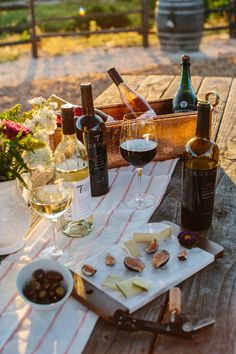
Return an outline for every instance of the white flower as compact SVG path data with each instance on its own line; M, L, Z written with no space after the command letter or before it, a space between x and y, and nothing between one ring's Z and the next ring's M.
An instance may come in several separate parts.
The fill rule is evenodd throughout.
M48 107L53 110L56 110L58 107L58 103L56 102L49 102Z
M48 101L44 98L42 97L35 97L27 102L29 102L29 104L34 105L38 105L40 106L46 103Z
M34 138L42 142L46 143L46 145L49 145L49 137L47 133L45 131L39 130L40 131L36 131L33 135Z
M49 109L49 108L45 106L38 111L38 115L36 119L39 127L41 130L45 130L48 134L53 134L55 129L56 129L56 119L57 117L53 110Z
M30 151L29 152L25 152L23 157L25 162L30 169L36 169L45 171L46 170L52 170L54 167L54 162L52 153L49 147L45 145L45 147L34 150L34 152Z

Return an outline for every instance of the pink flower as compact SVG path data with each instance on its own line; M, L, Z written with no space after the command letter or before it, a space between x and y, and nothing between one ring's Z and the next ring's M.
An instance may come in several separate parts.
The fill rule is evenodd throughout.
M21 132L21 133L20 137L22 138L26 136L29 133L29 129L19 123L18 123L11 121L9 121L5 120L1 122L2 126L2 130L6 137L11 140L14 140L19 133Z

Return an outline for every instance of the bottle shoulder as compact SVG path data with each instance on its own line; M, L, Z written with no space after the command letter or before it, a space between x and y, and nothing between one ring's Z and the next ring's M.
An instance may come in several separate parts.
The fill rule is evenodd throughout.
M60 142L56 148L54 153L54 157L55 163L57 163L63 161L67 159L76 158L80 158L84 160L87 160L87 153L84 145L74 136L73 138L63 137L62 141Z
M105 124L102 118L97 115L92 115L86 116L88 115L83 115L79 117L76 122L76 128L82 130L82 131L87 130L97 130L102 128L100 127L105 127Z
M213 140L200 137L197 137L197 136L188 141L188 142L185 147L184 154L190 158L200 158L202 157L207 158L205 157L212 158L218 160L219 156L219 149L217 145Z

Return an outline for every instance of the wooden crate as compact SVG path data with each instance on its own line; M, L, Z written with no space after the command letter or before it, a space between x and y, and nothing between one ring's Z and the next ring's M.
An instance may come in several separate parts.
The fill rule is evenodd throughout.
M158 141L158 152L154 160L164 160L179 157L182 153L186 142L195 135L197 112L191 112L172 114L172 98L167 99L161 99L149 102L152 107L157 114L155 118L156 129ZM115 118L115 122L106 122L107 134L107 142L108 160L109 168L120 167L128 164L121 156L119 148L120 133L123 115L129 112L124 104L117 104L115 105L98 106L96 107ZM61 131L59 127L55 132L53 141L54 149L61 139ZM211 114L213 109L212 107Z

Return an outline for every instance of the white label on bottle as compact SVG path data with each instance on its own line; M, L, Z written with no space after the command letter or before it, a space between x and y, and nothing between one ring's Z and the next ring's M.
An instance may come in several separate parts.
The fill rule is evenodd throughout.
M155 114L154 110L151 109L147 111L141 115L137 117L137 119L152 118L156 116L156 112Z
M90 178L88 175L88 177L82 180L74 182L64 182L67 186L73 190L73 198L70 207L65 214L65 219L70 220L78 221L87 219L92 213L91 193L90 182Z

